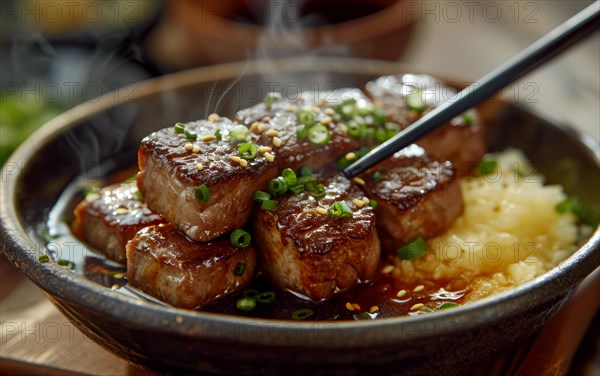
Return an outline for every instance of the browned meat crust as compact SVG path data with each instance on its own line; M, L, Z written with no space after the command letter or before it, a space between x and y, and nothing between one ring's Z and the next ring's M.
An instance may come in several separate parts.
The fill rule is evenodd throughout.
M378 202L376 209L378 223L385 251L393 251L398 247L413 240L418 237L429 238L443 233L462 212L463 208L463 202L459 179L455 168L449 161L442 162L428 158L423 149L416 145L412 145L397 153L390 159L377 166L361 176L366 183L363 187L368 196L374 199Z
M72 228L74 235L105 255L109 258L122 264L126 264L126 254L125 247L128 241L141 229L148 226L166 222L164 218L148 209L144 202L139 200L136 183L121 183L108 186L102 189L97 193L89 194L76 208L74 212L75 218Z
M362 199L363 193L342 176L337 176L325 183L328 195L317 200L305 192L297 195L278 198L279 203L275 211L267 211L257 207L252 224L262 267L270 279L279 286L314 300L322 300L327 299L337 292L350 290L359 283L370 280L376 271L380 256L380 247L375 225L375 214L372 208L367 205L359 207L351 201L356 198ZM327 209L337 201L345 201L353 211L352 216L332 220L328 214L318 213L317 208Z
M226 236L207 243L195 243L187 239L170 224L146 227L141 231L127 244L127 277L130 284L153 296L174 306L189 309L197 309L223 296L246 286L252 280L256 262L256 251L252 245L241 249L234 248ZM235 275L239 264L245 264L245 269L243 275Z

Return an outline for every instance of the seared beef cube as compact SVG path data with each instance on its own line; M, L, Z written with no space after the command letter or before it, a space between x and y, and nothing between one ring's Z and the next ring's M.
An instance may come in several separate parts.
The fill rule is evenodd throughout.
M454 88L428 75L400 74L398 75L384 76L366 84L367 94L389 115L390 119L399 124L401 129L404 129L430 110L452 99L457 92ZM417 144L423 147L431 158L444 161L449 160L459 168L461 173L469 171L476 166L486 151L483 135L483 126L480 121L477 111L473 109L419 140ZM421 110L417 107L422 105Z
M209 241L242 226L248 219L252 206L252 196L255 191L260 189L279 172L277 165L267 159L263 153L257 153L256 158L248 160L239 158L238 143L231 139L236 135L244 134L232 122L222 117L212 121L200 121L188 123L177 132L174 127L157 131L143 139L139 149L138 158L140 170L138 184L149 208L162 215L191 239L197 241ZM208 191L210 197L196 189L204 185ZM257 147L263 146L260 140L253 139Z
M109 258L122 264L126 264L126 254L125 247L128 241L141 229L148 226L166 222L164 218L148 209L145 203L140 200L138 189L135 183L121 183L108 186L95 193L88 194L86 198L76 206L74 213L75 217L72 228L73 234Z
M349 290L361 283L372 279L377 269L380 256L380 247L376 229L374 210L363 201L364 195L360 190L343 177L339 175L324 183L327 193L325 197L316 199L307 192L277 197L278 203L277 207L271 211L256 207L252 224L262 267L271 281L280 287L317 301L328 299L336 292ZM335 219L328 214L327 210L336 202L344 202L351 211L351 215Z
M235 248L226 236L207 243L197 243L189 240L168 223L142 229L127 245L127 276L129 284L163 301L180 308L193 309L200 308L221 297L244 287L252 280L256 262L256 251L252 245L245 248Z
M413 144L373 168L361 176L366 183L362 186L368 196L377 201L376 212L383 245L386 251L393 251L398 247L419 237L429 238L443 233L462 212L463 202L460 184L455 167L449 161L443 162L428 158L423 148Z

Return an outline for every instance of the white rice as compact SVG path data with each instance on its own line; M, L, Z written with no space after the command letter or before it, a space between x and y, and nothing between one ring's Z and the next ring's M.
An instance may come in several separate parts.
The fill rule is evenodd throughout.
M574 252L576 248L577 236L576 218L571 214L560 214L556 212L555 205L567 198L561 186L544 186L543 178L536 174L524 155L515 149L509 149L493 156L499 165L497 172L486 177L468 177L461 180L465 206L464 212L444 235L428 240L430 252L418 260L413 261L397 260L394 275L404 283L412 284L427 281L435 283L448 283L455 288L467 289L467 301L475 300L526 282L549 270Z

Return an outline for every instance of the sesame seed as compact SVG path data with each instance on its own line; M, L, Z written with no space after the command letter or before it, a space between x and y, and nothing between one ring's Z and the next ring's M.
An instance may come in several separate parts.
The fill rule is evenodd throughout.
M270 137L274 137L278 135L278 131L274 130L275 129L271 129L269 130L268 130L266 134Z
M365 205L363 201L355 198L354 200L353 198L353 203L357 208L361 208Z
M328 104L329 102L327 98L326 97L321 99L317 102L320 104Z
M230 156L230 160L234 162L239 163L241 159L240 157L236 156Z
M343 134L347 134L348 130L348 129L345 123L339 123L337 124Z
M220 118L220 117L217 113L213 113L208 116L208 120L214 122L219 120Z
M112 290L115 290L120 288L121 286L118 284L113 284L111 287Z
M406 290L400 290L396 293L396 297L401 298L406 295Z
M368 197L364 196L362 199L362 201L366 204L364 205L368 205L370 203L370 199Z
M382 273L385 274L387 274L393 271L394 267L393 265L387 265L382 269Z
M272 119L268 116L266 116L262 118L262 121L264 122L268 122Z
M327 209L321 207L317 207L316 209L317 213L322 214L327 214Z
M118 208L113 212L116 214L125 214L129 213L129 210L125 208Z
M410 309L412 311L420 310L420 309L424 307L424 304L422 303L416 303L418 304L414 304Z
M192 152L195 153L199 153L200 151L200 147L198 145L194 145L192 149Z
M346 308L347 309L351 311L354 311L354 308L352 304L353 303L347 302L345 306Z
M364 185L366 184L364 180L363 179L359 177L356 177L352 179L352 181L360 185Z
M248 165L248 161L244 159L240 159L240 161L238 162L242 167L246 167Z
M184 146L184 148L191 151L193 149L193 145L190 143L186 143Z
M257 127L258 132L260 133L264 132L267 128L267 124L263 123L259 123Z
M271 152L272 150L272 148L267 146L261 146L260 148L259 146L258 152L261 153Z
M252 132L256 131L259 125L259 122L256 122L256 121L252 123L249 129Z
M310 108L310 111L314 113L320 113L321 111L322 110L318 107L314 106Z
M202 139L203 142L207 142L212 141L216 139L216 136L214 135L205 135L207 136L203 136Z
M356 154L354 152L350 152L346 154L345 157L348 160L352 160L356 158Z
M274 162L274 157L271 153L267 152L263 154L265 155L264 156L266 160L270 162Z
M324 125L326 125L332 122L332 118L330 116L326 116L320 120L320 123Z
M198 170L203 170L204 167L203 167L202 163L198 163L196 166Z
M332 110L334 109L328 107L323 110L324 113L328 115L333 115L335 114L335 110Z
M124 273L120 272L122 273L117 273L112 276L117 279L122 279L124 277Z
M356 303L352 303L352 306L355 310L360 311L361 309L360 305L359 305Z
M375 305L376 306L372 306L369 310L369 313L374 313L378 311L379 311L379 307Z
M292 105L287 108L286 109L287 112L295 112L297 110L297 106L296 105Z
M181 316L176 316L175 321L179 324L183 323L183 317Z
M275 147L280 147L282 143L281 139L277 137L273 137L273 143Z
M416 286L413 290L413 292L418 292L422 291L425 287L424 285L420 285Z

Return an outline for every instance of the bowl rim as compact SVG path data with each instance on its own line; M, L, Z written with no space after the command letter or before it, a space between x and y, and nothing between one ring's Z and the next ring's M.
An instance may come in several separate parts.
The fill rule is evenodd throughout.
M28 162L45 144L52 142L62 132L99 113L117 105L133 102L166 90L180 89L216 79L235 78L241 71L245 74L258 74L268 72L298 72L315 70L314 60L319 60L318 70L336 71L343 60L344 74L380 74L384 72L408 72L407 67L401 63L366 59L328 58L314 58L310 57L233 63L197 68L137 83L139 91L133 97L127 97L127 87L105 94L96 101L81 104L49 121L31 136L14 152L3 168L0 195L0 220L3 249L8 258L36 284L51 295L82 305L101 314L113 316L121 322L151 330L156 327L163 333L192 335L204 338L222 338L223 334L199 331L199 324L206 323L225 325L251 326L274 333L280 331L302 335L335 332L336 344L316 342L312 345L330 349L357 347L356 343L347 339L362 336L361 346L398 343L398 333L389 328L419 325L423 328L447 327L446 334L455 333L467 325L476 326L505 317L508 305L512 314L518 314L570 290L573 280L581 280L600 265L600 227L596 228L590 239L568 258L547 272L524 284L464 306L430 315L411 316L359 321L324 321L310 322L246 317L181 309L149 303L106 288L54 263L42 263L38 261L39 254L34 234L28 232L17 210L17 191L24 169L19 169L15 175L6 170L10 163L18 165ZM595 156L596 165L600 166L600 144L594 139L560 123L550 123L574 136ZM245 340L249 343L261 345L280 345L289 344L284 336L260 336ZM402 341L436 335L437 331L426 331L424 336L421 332L405 333ZM592 261L585 271L577 270L574 266L586 260ZM539 290L535 300L527 292L544 286ZM367 335L375 328L381 329L378 336ZM120 93L124 100L116 102L114 98ZM240 342L245 339L236 337Z

